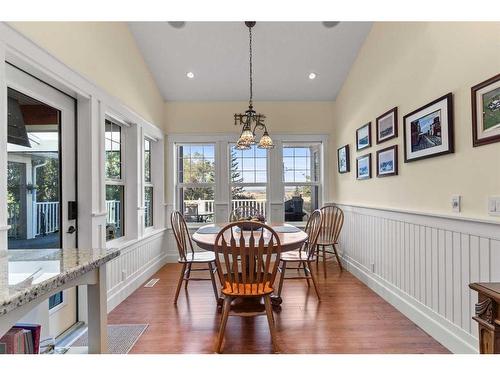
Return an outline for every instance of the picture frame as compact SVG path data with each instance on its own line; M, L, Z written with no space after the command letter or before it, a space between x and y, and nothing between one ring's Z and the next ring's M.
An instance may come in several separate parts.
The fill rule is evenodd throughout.
M404 140L404 162L406 163L447 154L454 152L453 94L449 93L404 116L403 120Z
M371 138L371 122L368 122L368 123L362 126L356 130L356 150L358 151L371 147L372 143Z
M350 159L349 150L349 146L348 144L341 147L337 150L338 172L341 174L350 172Z
M491 78L476 85L471 88L472 123L473 147L476 147L497 142L500 142L500 74Z
M376 143L379 144L381 143L397 137L398 135L398 110L396 106L390 110L379 116L376 120Z
M356 176L357 180L362 180L369 179L372 177L371 168L371 153L360 156L356 158Z
M398 146L394 145L377 151L376 155L377 177L385 177L398 175Z

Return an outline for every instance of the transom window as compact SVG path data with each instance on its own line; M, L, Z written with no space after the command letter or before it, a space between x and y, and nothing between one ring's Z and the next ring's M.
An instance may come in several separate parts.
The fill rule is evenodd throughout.
M106 199L106 240L110 240L124 236L124 205L125 183L123 178L122 163L123 140L122 133L122 128L119 124L107 119L105 121L105 152L106 156L105 163L106 185L105 189Z
M215 144L177 144L176 148L177 162L177 194L178 208L184 215L187 222L213 222L214 218L215 178Z

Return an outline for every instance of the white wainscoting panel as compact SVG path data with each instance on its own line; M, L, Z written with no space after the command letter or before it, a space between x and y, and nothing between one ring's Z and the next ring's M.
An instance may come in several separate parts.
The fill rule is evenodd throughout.
M340 240L340 251L348 270L354 274L454 353L478 353L477 324L471 319L478 294L467 287L472 282L500 281L500 225L494 223L478 222L434 216L343 205L338 205L344 210L345 220Z
M120 256L110 261L107 266L108 311L112 310L120 303L145 282L167 262L167 252L165 247L166 241L166 230L161 231L142 240L136 241L130 245L122 248Z

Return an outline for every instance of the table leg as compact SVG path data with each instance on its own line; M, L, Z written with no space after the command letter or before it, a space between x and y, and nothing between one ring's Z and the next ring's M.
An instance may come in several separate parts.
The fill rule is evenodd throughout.
M103 264L96 270L97 274L97 283L88 285L88 350L89 354L107 353L107 300L106 277L106 264Z

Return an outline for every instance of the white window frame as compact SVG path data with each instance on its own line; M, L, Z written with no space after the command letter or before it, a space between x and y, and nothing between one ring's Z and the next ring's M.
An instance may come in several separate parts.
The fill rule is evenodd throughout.
M321 208L323 201L322 197L323 165L324 164L323 157L323 142L319 141L291 141L283 140L281 146L284 151L285 146L294 147L305 147L309 146L313 144L319 144L320 149L319 150L320 155L319 166L318 174L319 174L317 181L303 182L285 182L285 172L284 169L282 175L283 187L283 199L285 196L285 188L288 186L312 186L310 187L317 186L318 188L318 208ZM302 225L306 223L306 220L302 221L292 221L286 222L292 224L297 224ZM312 163L314 162L312 153L310 156L311 162L310 169L312 173L313 167ZM282 159L283 166L285 157L283 154Z
M143 139L142 156L143 166L142 171L143 169L143 187L142 191L144 203L144 210L146 209L146 196L145 192L146 188L152 188L152 201L150 205L151 209L150 215L152 221L152 225L146 227L146 215L144 211L144 217L143 224L145 233L154 229L156 224L155 221L155 204L156 206L155 197L155 180L153 176L153 144L156 140L146 135L142 138ZM146 150L145 146L146 142L149 142L149 181L146 181L145 171L146 169L146 162L145 158Z
M173 176L172 180L167 183L167 214L178 208L177 162L177 144L216 144L215 151L215 194L214 207L216 223L223 223L227 222L231 209L230 158L230 146L238 137L239 133L225 134L173 134L168 136L167 151L167 176ZM267 199L266 215L267 221L275 223L284 222L284 193L282 144L299 143L321 143L319 193L318 201L320 208L327 200L325 195L329 188L330 171L325 168L325 157L328 153L328 134L289 134L277 133L271 135L276 146L273 150L267 152L267 183L266 187ZM188 223L188 227L195 228L205 225L204 223ZM306 222L290 222L296 226L304 226ZM263 183L256 183L257 186L263 186Z
M117 238L109 240L105 239L107 247L113 246L117 242L125 241L128 231L127 225L126 204L125 205L127 191L126 182L126 164L124 159L126 139L127 139L126 129L129 125L115 118L114 116L106 115L105 118L104 128L106 125L106 120L120 127L120 178L118 179L108 178L106 174L106 156L104 162L105 188L104 200L106 195L106 186L110 185L119 186L123 186L123 200L121 209L122 219L121 227L122 235ZM105 205L106 213L106 224L107 222L107 208ZM106 132L104 129L104 137L106 137ZM104 155L106 155L106 148L104 151ZM108 235L105 232L105 237Z
M215 205L218 187L218 170L220 167L218 164L218 156L217 143L207 137L205 141L189 141L175 142L173 143L174 153L174 167L173 171L174 177L174 201L173 206L175 210L179 210L183 215L184 213L179 205L180 199L181 198L180 193L181 189L194 188L214 188L214 223L215 221ZM179 182L179 163L178 146L187 146L188 145L213 145L214 147L215 174L213 183L191 183ZM198 227L207 223L197 223L189 222L187 227Z

